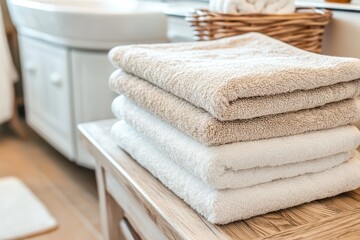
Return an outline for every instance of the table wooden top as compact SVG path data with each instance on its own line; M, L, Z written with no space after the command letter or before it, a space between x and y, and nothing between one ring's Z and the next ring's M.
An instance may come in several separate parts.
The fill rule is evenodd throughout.
M208 222L168 189L117 146L109 137L109 132L112 125L116 120L107 120L97 122L81 124L79 127L83 142L101 165L120 181L126 184L146 208L149 215L169 239L192 239L196 240L231 239L360 239L360 189L331 198L316 201L288 209L275 212L221 226L212 224Z

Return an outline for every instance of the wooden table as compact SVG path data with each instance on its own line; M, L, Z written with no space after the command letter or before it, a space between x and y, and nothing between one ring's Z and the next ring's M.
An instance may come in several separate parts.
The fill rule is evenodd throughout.
M360 239L360 189L339 195L339 196L313 202L292 208L256 217L222 226L213 225L199 215L118 147L109 137L109 129L116 120L107 120L97 122L82 124L79 127L84 144L98 162L96 170L99 192L102 221L105 240L124 239L149 239L153 240L166 239L191 239L202 240L227 239Z

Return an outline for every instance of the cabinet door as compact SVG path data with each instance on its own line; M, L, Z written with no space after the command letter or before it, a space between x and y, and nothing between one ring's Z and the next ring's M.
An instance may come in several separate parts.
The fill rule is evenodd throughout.
M107 52L103 51L91 51L71 50L72 73L73 83L74 103L75 120L76 124L80 123L105 119L113 118L113 114L111 112L111 104L116 94L110 91L108 84L109 77L115 69L110 63L107 57ZM94 168L95 164L95 160L87 152L79 142L79 137L77 133L77 152L78 154L76 158L78 164L91 168Z
M72 160L75 156L75 150L74 133L75 127L72 123L72 114L69 72L68 66L69 56L67 49L29 38L21 36L19 40L20 42L20 48L25 97L25 104L28 124L32 127L51 144L68 158Z

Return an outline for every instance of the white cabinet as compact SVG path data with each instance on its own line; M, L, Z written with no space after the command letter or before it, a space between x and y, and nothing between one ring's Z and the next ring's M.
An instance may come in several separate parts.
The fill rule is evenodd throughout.
M67 63L70 54L66 48L43 43L39 41L24 37L19 38L20 44L22 69L25 91L25 99L27 118L27 122L41 135L67 157L73 160L76 154L73 132L74 127L72 124L73 118L73 114L71 102L71 91L69 71Z
M114 70L114 68L110 63L107 57L107 53L102 51L93 51L71 50L71 63L73 82L74 104L75 124L114 117L111 111L111 102L116 95L109 90L108 83L108 79L110 75ZM83 148L81 144L77 144L77 150L78 154L77 161L80 165L91 167L95 166L95 160ZM76 132L77 143L79 141L78 131Z
M83 166L93 168L95 163L91 156L83 149L79 141L76 125L83 122L112 118L111 107L112 100L116 95L110 91L108 84L108 79L114 68L107 59L107 51L85 51L77 49L67 48L59 45L55 45L28 37L20 36L20 48L25 97L25 102L27 121L30 126L52 145L69 159Z

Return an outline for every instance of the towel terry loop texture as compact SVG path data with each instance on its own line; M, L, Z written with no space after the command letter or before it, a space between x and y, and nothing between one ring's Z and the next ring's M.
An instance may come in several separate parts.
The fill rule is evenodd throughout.
M307 52L258 33L250 33L224 39L204 42L120 46L110 50L109 59L119 69L110 76L110 89L122 95L113 100L112 109L114 115L120 119L111 130L111 135L116 143L171 190L212 223L223 224L290 207L355 189L360 186L360 159L356 149L360 143L360 131L352 124L360 120L360 59L327 56Z
M271 115L245 120L220 121L204 110L193 105L186 101L155 86L148 82L138 78L133 78L128 81L123 80L119 81L110 81L110 85L113 90L125 95L138 105L151 112L160 118L192 137L198 141L211 146L244 141L248 141L299 134L316 130L333 128L355 122L360 120L360 100L355 99L346 99L338 102L330 103L320 107L281 114Z
M360 186L360 161L358 157L330 169L317 173L307 174L295 177L279 180L244 188L217 190L210 187L198 178L174 162L168 159L150 142L144 137L120 123L113 125L112 133L113 137L117 144L127 152L152 174L166 186L212 223L219 224L224 224L235 221L298 205L315 200L333 196L348 191L353 190Z
M249 33L238 36L213 41L184 43L135 45L120 46L111 50L109 57L113 64L129 73L144 79L161 88L207 111L218 119L226 120L243 119L241 111L233 111L231 105L236 103L238 99L272 95L292 92L298 90L309 90L344 82L360 79L360 59L335 57L316 54L305 51L259 33Z
M350 159L351 152L360 144L360 132L356 127L351 125L327 130L318 131L292 136L229 144L214 147L210 147L200 143L141 108L127 101L123 95L113 101L112 109L118 118L124 119L130 127L141 133L169 158L203 180L212 187L220 189L229 188L241 188L282 178L295 176L311 172L316 172L325 170Z

